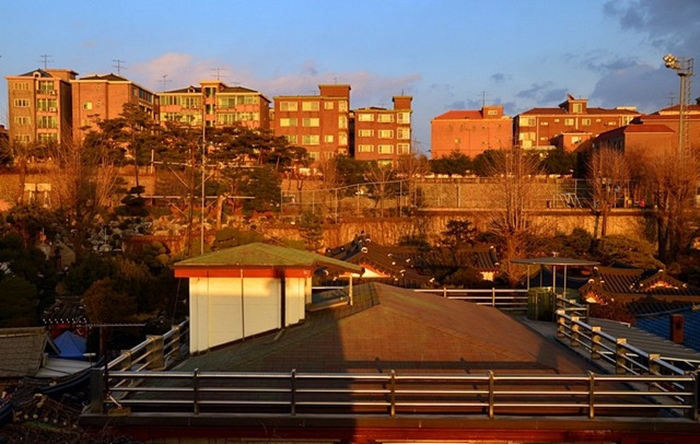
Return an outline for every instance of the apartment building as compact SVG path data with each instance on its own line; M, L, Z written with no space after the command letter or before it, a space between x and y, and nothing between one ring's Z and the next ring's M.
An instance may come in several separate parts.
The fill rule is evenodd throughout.
M11 143L43 143L52 142L60 144L69 143L72 139L72 82L78 74L72 70L60 69L38 69L16 76L6 76L8 86L9 136Z
M117 118L121 115L124 105L128 103L136 105L156 121L158 120L158 96L154 93L143 87L121 76L109 73L105 75L91 75L72 81L73 115L73 132L78 142L87 131L96 129L97 121Z
M489 149L498 149L511 147L513 143L513 118L504 115L503 106L499 105L483 106L480 110L451 110L434 118L431 122L431 157L435 159L448 156L451 152L458 152L473 159L480 154Z
M319 95L293 96L274 96L274 130L276 135L286 137L290 144L306 148L310 159L314 161L329 159L340 154L349 156L350 96L351 85L337 84L321 84L319 88Z
M201 128L204 119L206 127L219 127L238 124L251 128L270 129L270 100L260 92L239 86L230 86L219 80L200 81L200 86L192 86L160 93L160 110L161 122L177 122Z
M394 162L402 155L407 155L411 153L411 140L412 134L411 130L412 96L393 96L393 110L379 107L369 107L357 109L352 112L353 118L353 126L354 158L361 161L375 160L384 163Z
M568 95L565 101L555 108L533 108L514 117L514 131L515 143L526 149L551 149L560 147L572 152L582 142L596 137L601 133L627 125L635 118L642 114L632 107L619 107L612 109L589 107L586 98L578 98Z

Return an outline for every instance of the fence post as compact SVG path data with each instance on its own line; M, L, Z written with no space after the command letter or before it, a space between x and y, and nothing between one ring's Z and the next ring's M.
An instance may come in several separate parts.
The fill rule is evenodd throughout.
M149 355L147 368L150 370L161 370L165 368L164 345L163 336L157 335L147 335L148 342L147 343L146 349Z
M625 346L627 343L627 338L618 338L616 342L616 354L615 358L616 370L616 374L625 374L626 372L625 366L626 358L626 350Z
M495 377L493 371L489 371L488 373L489 377L489 383L488 406L488 413L489 419L494 419L495 388Z
M178 361L181 359L181 336L180 325L176 325L172 327L173 333L171 343L172 341L172 349L170 353L173 360Z
M601 326L592 326L591 329L591 359L595 360L600 359L601 353L600 355L601 347L601 336L600 334L601 330Z
M198 374L199 370L197 367L193 372L193 411L195 415L199 415L199 383Z
M580 327L578 323L580 317L576 316L571 316L571 331L570 346L573 348L578 348L579 344Z
M291 416L295 416L296 414L296 388L297 390L296 383L296 369L292 369L291 372L291 388L290 386L291 393L290 391L291 399Z
M496 291L495 287L492 287L492 307L495 308L496 306Z
M689 419L696 421L699 419L698 414L698 405L700 401L700 385L698 382L698 372L696 371L691 373L692 379L690 384L690 388L693 394L690 399L691 405L691 409L689 409L688 414Z
M447 298L447 289L445 286L443 289L443 297L446 298Z
M589 419L594 419L594 414L595 414L594 410L595 396L595 374L589 370L588 374L589 378L589 401L588 399L589 405L589 411L588 413Z
M94 414L104 414L105 386L103 370L97 366L91 369L90 384L91 397L90 406L90 412Z
M396 375L395 370L391 369L390 386L390 415L392 418L395 417L396 411Z
M557 321L557 329L556 334L558 338L564 338L566 335L566 318L564 315L566 310L560 309L556 311Z

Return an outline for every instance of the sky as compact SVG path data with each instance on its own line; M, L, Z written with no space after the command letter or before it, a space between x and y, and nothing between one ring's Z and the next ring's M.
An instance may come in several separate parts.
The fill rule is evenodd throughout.
M413 133L419 151L430 154L430 120L451 109L478 109L485 105L502 105L510 117L536 107L557 107L568 95L588 99L589 106L608 108L632 105L645 114L678 103L680 81L675 72L664 67L662 57L668 53L700 60L700 0L411 0L201 0L190 2L150 0L116 2L99 0L32 1L0 0L0 73L5 84L0 89L0 123L8 127L6 75L19 75L38 68L71 69L83 75L117 73L154 92L176 89L214 79L256 90L267 96L318 94L318 84L351 84L351 109L372 106L391 108L393 95L413 96ZM700 96L697 77L690 99Z

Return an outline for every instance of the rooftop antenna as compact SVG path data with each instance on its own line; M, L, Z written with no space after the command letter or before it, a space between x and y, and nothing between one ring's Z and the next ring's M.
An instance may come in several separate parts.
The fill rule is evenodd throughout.
M46 71L48 63L52 60L49 58L53 57L50 55L44 54L40 56L41 61L43 64L44 71L45 69Z
M213 69L211 70L216 72L216 80L219 81L221 80L221 71L225 71L226 69L227 68L222 68L216 67L218 68L211 68Z
M168 75L166 74L165 73L162 77L161 84L162 82L162 92L165 92L167 83L171 82L172 81L167 79Z
M669 99L670 105L668 106L674 106L675 96L676 95L672 92L669 92L667 96L667 98Z
M485 91L483 91L480 93L482 100L482 108L485 107L485 103L487 94Z
M112 61L116 64L112 66L117 69L117 75L121 75L121 70L124 69L128 69L124 67L123 68L123 63L125 63L125 61L118 59L113 59Z

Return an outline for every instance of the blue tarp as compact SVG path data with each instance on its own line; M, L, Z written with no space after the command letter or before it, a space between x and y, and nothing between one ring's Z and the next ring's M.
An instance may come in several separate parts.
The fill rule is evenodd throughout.
M65 331L54 340L54 342L60 351L60 357L70 359L84 359L84 354L86 351L86 339L77 335L70 331Z

